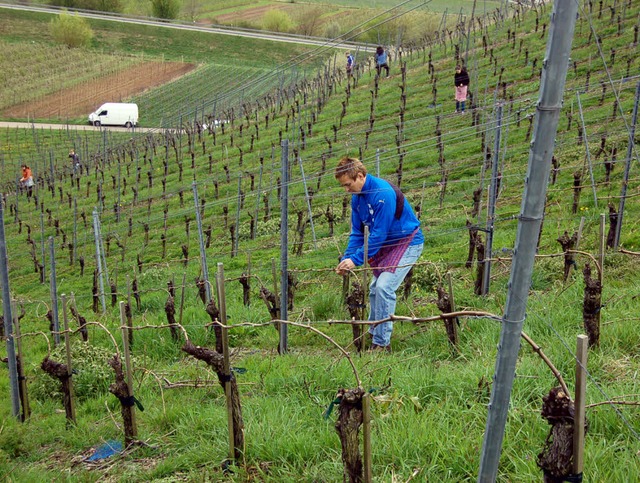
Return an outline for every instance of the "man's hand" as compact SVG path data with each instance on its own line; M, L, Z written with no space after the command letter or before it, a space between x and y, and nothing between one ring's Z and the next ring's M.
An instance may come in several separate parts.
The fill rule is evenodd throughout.
M335 270L336 273L340 275L344 275L349 271L356 267L354 263L351 259L347 258L347 259L342 260L338 265Z

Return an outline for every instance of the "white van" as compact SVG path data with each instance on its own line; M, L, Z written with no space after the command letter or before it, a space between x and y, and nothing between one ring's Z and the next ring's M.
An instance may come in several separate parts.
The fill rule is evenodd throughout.
M99 107L96 111L90 114L88 118L90 124L95 126L106 125L122 125L128 128L138 125L138 108L137 104L131 103L105 103Z

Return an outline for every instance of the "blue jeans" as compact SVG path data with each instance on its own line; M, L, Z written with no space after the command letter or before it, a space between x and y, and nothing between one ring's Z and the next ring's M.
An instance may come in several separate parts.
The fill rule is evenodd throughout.
M456 112L463 112L465 111L466 101L456 101Z
M395 273L385 272L381 273L379 277L374 277L369 288L369 300L370 308L369 321L382 320L394 314L396 303L396 291L406 276L421 254L423 249L423 244L418 245L409 246L400 260ZM372 343L381 346L389 346L393 327L393 323L389 321L370 326L369 331L373 336Z

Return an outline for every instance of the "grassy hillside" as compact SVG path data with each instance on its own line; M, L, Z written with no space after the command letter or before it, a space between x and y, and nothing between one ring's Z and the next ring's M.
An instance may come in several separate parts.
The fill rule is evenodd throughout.
M477 474L500 325L490 318L461 318L458 347L452 350L441 322L395 323L392 355L355 354L350 327L326 322L350 318L342 297L342 281L332 270L349 234L344 198L331 173L339 156L360 155L370 169L399 184L422 216L427 241L409 295L398 304L397 314L413 319L437 314L434 287L451 277L457 308L502 315L551 9L523 13L493 25L476 25L468 53L466 38L451 34L443 44L405 50L400 61L394 52L391 78L376 80L365 56L356 81L350 84L333 64L297 84L215 115L228 121L223 127L122 137L114 133L5 129L1 135L7 242L11 292L24 308L22 346L33 415L24 425L11 417L7 377L0 378L3 392L0 472L9 480L22 481L59 479L145 481L341 481L341 446L333 428L334 414L326 421L322 416L340 387L373 389L373 475L380 481L442 481L473 481ZM555 151L559 165L551 185L524 330L552 360L573 392L575 336L582 332L583 269L599 252L601 215L618 204L639 63L633 35L640 7L627 1L580 12ZM638 319L633 309L640 285L633 255L608 250L604 259L601 346L590 349L585 477L589 481L634 481L640 477L635 406L597 405L608 400L637 400ZM204 232L210 231L207 259L212 282L219 262L223 264L232 364L247 371L237 372L245 426L245 454L232 473L224 473L220 464L227 456L226 409L216 375L206 366L186 356L166 326L167 281L176 284L176 317L194 343L213 348L216 341L194 280L201 276L192 182L197 187ZM499 481L540 481L536 460L550 427L540 416L541 399L558 382L539 356L522 344L501 460ZM77 425L66 430L60 399L51 395L58 387L38 368L53 342L45 315L51 304L49 284L41 284L36 270L47 237L54 237L58 294L74 294L78 311L91 322L88 345L74 332L74 383L78 386ZM134 389L146 411L137 413L141 444L119 458L94 464L81 461L102 441L122 438L119 402L106 390L113 377L104 356L122 350L119 311L111 303L111 282L118 300L131 300L134 326ZM331 343L306 327L290 326L289 355L276 355L278 333L266 324L271 318L258 292L263 287L273 291L272 266L279 273L281 140L290 142L289 227L289 269L298 283L288 320L322 331L350 352L353 366ZM494 236L491 288L487 297L473 294L477 265L466 268L469 238L466 222L485 228L491 168L486 159L497 159L501 175ZM96 266L91 212L99 210L109 278L105 287L106 313L93 313L92 272ZM465 115L454 114L452 81L456 50L468 60L474 107ZM636 165L631 171L621 243L626 250L639 251ZM23 161L29 159L39 181L37 206L13 190L11 182ZM577 230L584 218L580 251L565 283L559 235ZM67 152L74 145L90 173L71 177ZM496 154L496 101L503 103L501 146ZM251 305L245 307L239 277L249 272ZM581 191L574 213L574 173L581 173ZM480 214L472 215L474 189L483 194ZM310 188L315 242L306 204ZM237 253L232 247L232 227L239 236ZM63 344L52 357L64 362ZM46 243L46 274L50 273L49 247ZM133 280L138 286L140 304L135 303ZM89 345L104 350L87 355Z

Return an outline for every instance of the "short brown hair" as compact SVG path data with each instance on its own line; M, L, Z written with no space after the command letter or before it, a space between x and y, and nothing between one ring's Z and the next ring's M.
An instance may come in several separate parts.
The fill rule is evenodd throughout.
M367 174L367 170L363 163L359 159L346 156L341 158L336 167L335 172L335 178L338 179L344 176L347 176L354 181L357 177L358 173Z

